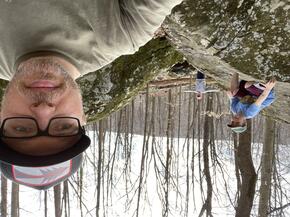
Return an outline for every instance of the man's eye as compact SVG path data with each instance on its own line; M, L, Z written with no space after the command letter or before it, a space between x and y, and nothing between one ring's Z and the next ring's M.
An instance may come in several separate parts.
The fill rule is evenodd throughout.
M62 130L67 130L73 127L72 126L71 124L64 124L60 126L59 129Z
M56 136L65 136L74 135L78 132L78 128L76 127L74 126L76 125L70 124L63 124L56 126L51 129L50 129L49 133Z
M14 131L19 132L29 132L33 129L32 128L20 126L16 126L15 128L14 126Z
M58 119L53 119L50 124L48 131L49 134L53 136L69 136L76 135L78 132L79 128L78 123L75 119L67 118L60 118Z
M69 129L73 126L70 124L62 123L64 124L60 124L51 126L51 128L50 129L54 131L65 130Z

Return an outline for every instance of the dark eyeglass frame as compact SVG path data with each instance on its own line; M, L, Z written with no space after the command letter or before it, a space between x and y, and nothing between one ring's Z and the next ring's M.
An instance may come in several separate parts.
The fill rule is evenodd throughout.
M32 117L11 117L4 119L1 125L0 132L0 136L1 138L20 139L27 139L41 136L58 137L71 137L85 134L85 130L84 126L81 126L79 119L74 117L64 116L62 117L55 117L50 119L48 124L45 130L41 130L36 119ZM29 119L34 121L36 125L37 129L37 133L34 135L33 136L21 137L6 136L4 133L4 126L6 121L10 120L12 119ZM51 135L49 132L49 128L52 121L56 119L72 119L77 120L78 126L78 132L72 135L63 135L59 136L55 135Z

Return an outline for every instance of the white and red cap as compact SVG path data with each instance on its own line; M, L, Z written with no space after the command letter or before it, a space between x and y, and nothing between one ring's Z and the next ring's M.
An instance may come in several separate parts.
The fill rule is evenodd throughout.
M62 152L53 155L43 156L35 156L25 155L17 152L7 147L3 141L0 141L0 169L3 175L7 178L14 182L30 187L40 190L45 190L56 185L65 180L77 171L81 164L83 156L83 152L87 149L90 144L90 140L88 136L83 135L78 142L70 148Z

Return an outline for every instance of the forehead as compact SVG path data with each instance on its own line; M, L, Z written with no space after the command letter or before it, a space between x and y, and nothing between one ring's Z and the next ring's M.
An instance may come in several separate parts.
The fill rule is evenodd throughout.
M66 137L51 137L43 136L27 139L3 139L3 140L7 145L9 147L14 150L23 154L25 154L35 156L42 156L60 153L61 152L71 147L77 143L81 136L77 135L78 136Z

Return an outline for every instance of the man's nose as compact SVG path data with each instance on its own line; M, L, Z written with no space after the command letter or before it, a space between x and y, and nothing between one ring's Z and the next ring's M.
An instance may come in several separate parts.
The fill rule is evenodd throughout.
M54 104L50 103L39 103L35 104L32 104L30 107L30 109L34 115L38 122L40 129L44 130L47 126L50 119L52 118L56 108Z

